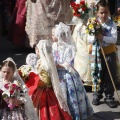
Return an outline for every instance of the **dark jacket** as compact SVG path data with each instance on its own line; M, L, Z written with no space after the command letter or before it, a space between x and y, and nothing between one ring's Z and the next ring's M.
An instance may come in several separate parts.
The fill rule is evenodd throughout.
M120 6L120 0L108 0L109 5L110 9L110 14L113 15L117 12L117 8L119 8Z

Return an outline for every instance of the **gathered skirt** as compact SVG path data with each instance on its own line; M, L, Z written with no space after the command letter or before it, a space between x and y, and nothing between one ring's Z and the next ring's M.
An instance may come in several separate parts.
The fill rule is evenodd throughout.
M93 114L93 110L87 95L81 79L79 75L76 71L73 73L72 73L68 71L63 68L59 68L61 69L58 69L58 73L61 84L61 87L63 91L66 91L64 95L64 97L66 97L68 104L69 109L71 114L73 118L73 120L87 120L88 116L92 114Z
M40 120L72 120L72 118L67 112L63 111L60 107L57 99L52 88L53 87L50 87L46 88L38 88L33 92L32 97L33 102L34 106L37 110Z

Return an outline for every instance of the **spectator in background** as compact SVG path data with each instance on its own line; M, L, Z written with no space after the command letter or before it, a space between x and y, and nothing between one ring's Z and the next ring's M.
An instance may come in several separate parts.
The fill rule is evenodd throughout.
M116 5L117 3L117 13L120 14L120 0L115 0L117 1Z
M120 13L120 0L114 0L116 1L112 0L108 0L108 1L110 8L110 12L111 16L115 14L117 12L119 15Z

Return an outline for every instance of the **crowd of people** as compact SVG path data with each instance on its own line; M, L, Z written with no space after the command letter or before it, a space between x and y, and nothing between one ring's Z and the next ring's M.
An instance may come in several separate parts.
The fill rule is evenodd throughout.
M118 0L112 2L108 0L90 0L92 1L84 0L65 0L67 1L59 0L48 1L40 0L17 0L15 5L13 14L10 26L9 36L14 43L18 45L28 46L35 49L35 53L31 53L26 56L26 63L19 68L17 68L15 63L12 58L8 58L4 60L1 66L0 75L0 120L13 120L11 119L19 120L87 120L94 112L86 92L84 85L89 85L93 87L93 98L92 105L99 105L100 101L103 97L103 93L105 93L105 103L111 108L117 107L114 96L114 88L113 84L111 80L111 75L115 83L117 72L117 50L116 46L117 38L117 27L115 23L112 19L112 15L116 13L119 14L120 12L120 7L119 9L120 1ZM71 8L74 13L72 19L68 20L67 17L71 18ZM112 11L110 5L114 3L114 11ZM109 71L107 66L107 65L109 66ZM94 28L94 23L96 25Z

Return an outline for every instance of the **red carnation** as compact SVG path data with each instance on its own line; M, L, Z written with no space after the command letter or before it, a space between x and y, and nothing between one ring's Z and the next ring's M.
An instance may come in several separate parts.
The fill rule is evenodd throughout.
M16 84L12 84L12 87L15 88L18 86Z
M79 17L80 17L80 14L79 13L75 13L72 15Z
M82 5L85 5L85 1L80 1L81 6Z
M9 84L5 84L4 87L7 89L9 89Z
M12 88L13 90L17 89L17 85L16 84L12 84Z
M80 4L76 4L76 8L80 8Z
M85 11L87 9L84 7L82 7L82 11Z
M76 3L75 2L71 2L71 6L74 7L76 6Z
M11 96L14 92L14 90L10 90L10 91Z
M86 11L87 13L87 7L84 0L83 0L79 3L81 4L76 4L75 2L71 2L71 6L73 9L73 15L79 17L83 14L85 14ZM81 10L82 10L82 11L81 12Z
M74 11L77 12L78 12L78 8L74 8Z

